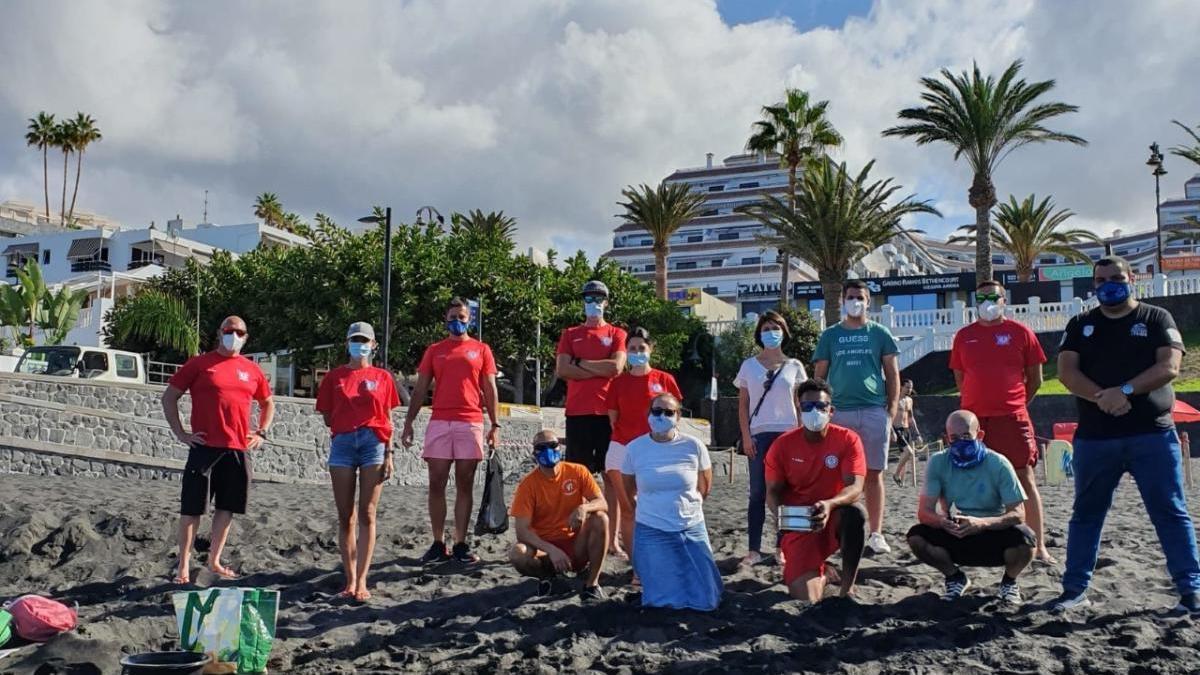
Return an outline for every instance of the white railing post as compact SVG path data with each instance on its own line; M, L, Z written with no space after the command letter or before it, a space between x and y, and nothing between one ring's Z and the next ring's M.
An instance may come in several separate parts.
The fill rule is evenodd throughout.
M1166 275L1160 273L1153 276L1151 287L1152 297L1165 297L1168 295L1167 290L1167 279Z
M817 323L820 328L824 330L825 324L825 311L823 308L819 308L812 311L811 313L814 319Z
M885 304L881 309L881 319L880 323L890 329L895 328L895 310L893 306L889 304Z
M1078 297L1075 297L1070 300L1070 312L1072 317L1083 313L1084 309L1084 304L1082 299Z
M952 304L953 310L953 325L961 327L967 325L968 321L967 318L966 303L961 300L954 300Z
M1042 308L1040 302L1040 297L1036 296L1030 296L1027 301L1028 309L1028 317L1026 320L1026 324L1035 331L1043 329L1043 320L1041 316Z

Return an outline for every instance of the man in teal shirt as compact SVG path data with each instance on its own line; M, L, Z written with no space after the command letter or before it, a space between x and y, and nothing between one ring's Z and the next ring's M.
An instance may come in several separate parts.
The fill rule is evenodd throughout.
M887 468L892 420L896 415L900 394L900 381L897 344L887 328L868 319L870 291L862 280L849 280L843 286L842 301L846 316L840 323L828 328L821 334L814 356L814 377L826 379L833 389L834 413L832 423L854 430L862 440L867 464L867 473L864 489L870 532L865 546L876 554L890 553L890 548L882 533L885 491L883 475Z
M1009 460L984 446L976 416L969 411L959 410L951 414L945 426L950 448L934 454L928 462L925 486L920 497L918 515L919 523L908 531L908 543L917 558L941 571L946 577L945 600L957 600L972 583L959 566L1004 567L998 595L1006 603L1020 604L1022 599L1015 579L1031 562L1037 542L1033 531L1024 524L1026 495ZM944 513L937 511L941 503Z

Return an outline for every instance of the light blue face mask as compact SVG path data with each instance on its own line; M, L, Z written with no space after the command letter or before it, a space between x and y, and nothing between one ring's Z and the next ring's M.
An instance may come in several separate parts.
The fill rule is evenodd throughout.
M602 317L604 313L604 306L600 303L591 303L585 302L585 315L589 318L595 318Z
M760 334L760 338L764 346L768 348L777 348L782 344L784 337L783 330L773 329L775 330L763 330Z
M356 342L352 342L348 344L348 350L351 357L357 359L366 357L369 358L372 351L370 343Z
M630 366L643 366L648 365L650 358L649 354L645 353L629 353L627 356L627 360Z

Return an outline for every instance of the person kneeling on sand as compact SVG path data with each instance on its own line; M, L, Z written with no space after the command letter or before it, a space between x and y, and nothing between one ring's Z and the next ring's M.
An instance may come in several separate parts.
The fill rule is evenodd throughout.
M584 600L603 600L605 595L598 582L608 548L609 521L607 514L607 503L599 486L585 465L562 461L564 453L555 432L543 429L533 439L533 457L537 467L523 478L515 492L509 514L515 519L517 542L510 551L509 559L520 574L540 579L539 593L546 596L553 590L552 580L561 573L575 571L586 578L581 596Z
M826 561L835 551L842 550L841 596L852 596L865 542L866 513L858 501L862 495L867 468L862 442L855 431L829 423L834 409L830 385L821 379L809 379L798 388L800 415L803 427L784 433L771 444L765 460L768 509L776 515L776 530L780 527L779 506L811 507L811 531L789 531L783 534L779 546L784 582L793 598L808 602L820 602L827 583ZM829 582L838 583L837 575L829 568Z
M984 566L1005 568L997 596L1007 603L1018 604L1022 601L1016 578L1031 562L1036 546L1036 538L1031 528L1024 524L1026 495L1009 460L986 447L982 441L977 417L969 411L959 410L950 415L945 426L950 449L933 454L928 462L925 485L919 500L918 523L907 534L908 543L917 558L941 571L946 577L945 600L957 600L972 584L959 566ZM936 510L940 501L947 513Z

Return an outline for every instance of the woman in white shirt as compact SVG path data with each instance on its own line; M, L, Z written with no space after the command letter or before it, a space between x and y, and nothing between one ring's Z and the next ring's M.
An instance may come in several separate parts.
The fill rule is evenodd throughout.
M754 565L762 560L761 544L765 515L766 490L764 464L766 452L779 435L796 427L798 423L794 392L808 377L801 362L785 355L782 348L790 333L785 319L774 310L761 314L755 329L755 341L761 351L743 362L734 381L739 390L739 418L742 451L748 458L749 480L748 526L749 551L740 564L744 566Z
M712 553L703 513L703 502L712 484L711 462L706 446L696 438L681 433L676 429L681 404L675 396L665 393L655 397L650 403L649 420L651 432L630 442L621 468L622 480L629 500L633 506L635 524L632 557L633 569L642 582L642 606L711 611L719 605L723 584Z

